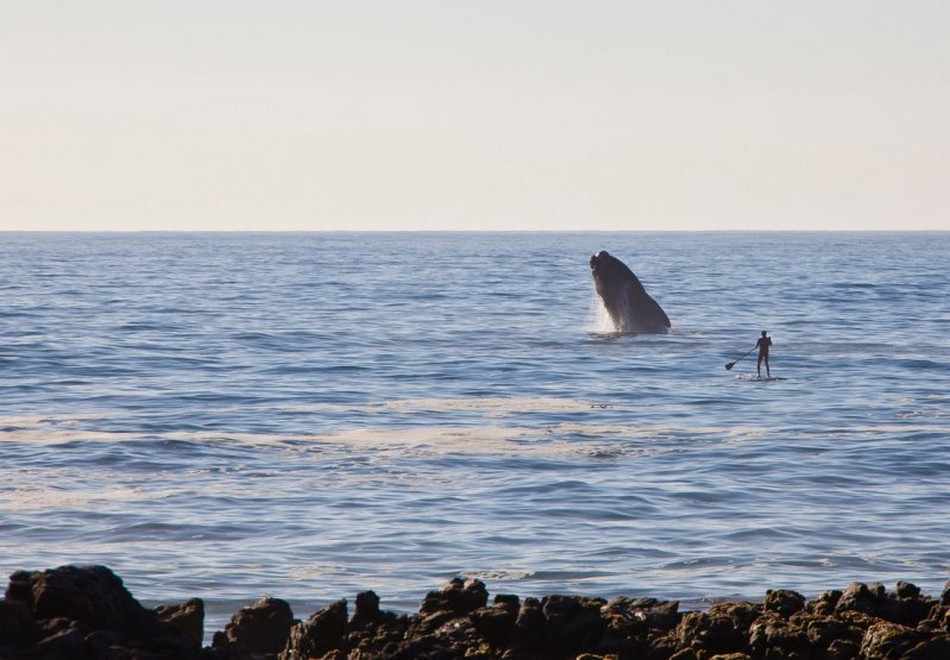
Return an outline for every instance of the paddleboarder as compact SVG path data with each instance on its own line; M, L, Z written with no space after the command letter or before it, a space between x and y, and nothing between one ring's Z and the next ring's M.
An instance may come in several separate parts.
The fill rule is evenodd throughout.
M766 335L768 331L764 330L761 332L761 336L757 341L756 346L758 349L757 372L757 376L761 379L761 366L764 360L767 372L767 378L770 378L769 357L769 351L772 344L772 339Z

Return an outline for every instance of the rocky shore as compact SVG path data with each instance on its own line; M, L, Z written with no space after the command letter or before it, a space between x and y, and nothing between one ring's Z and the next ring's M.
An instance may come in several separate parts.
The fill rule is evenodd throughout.
M300 621L286 601L267 597L241 608L222 631L214 632L212 645L204 647L204 607L200 598L150 609L140 605L110 568L65 566L56 569L12 574L0 607L0 660L160 660L260 660L414 658L492 658L533 659L554 658L675 660L878 659L950 660L950 582L937 599L925 596L912 584L899 581L892 591L879 584L854 583L840 590L829 590L810 600L791 590L768 590L761 602L718 602L701 611L680 611L677 602L645 598L604 599L584 596L551 595L540 598L497 595L491 600L482 581L456 579L425 595L415 615L381 611L379 599L371 590L356 595L352 613L346 600L335 601Z

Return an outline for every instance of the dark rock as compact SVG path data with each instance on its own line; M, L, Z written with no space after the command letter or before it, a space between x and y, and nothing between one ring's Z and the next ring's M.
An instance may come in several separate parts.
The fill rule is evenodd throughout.
M545 619L539 599L532 597L526 597L522 603L516 621L515 629L516 639L513 646L520 651L540 651L544 642Z
M0 603L0 645L24 645L36 641L39 631L36 623L26 603L4 599Z
M801 626L791 623L780 615L774 612L768 612L755 621L750 628L748 646L752 655L756 657L782 658L787 657L808 657L810 645L808 636Z
M944 635L940 635L922 642L908 651L903 655L902 660L947 660L950 656L950 637Z
M860 643L849 640L835 640L830 644L823 657L826 660L853 660L859 657L860 649Z
M676 631L676 635L682 646L713 655L729 653L742 652L746 646L746 634L748 627L740 624L738 620L724 612L724 608L720 607L718 612L685 612Z
M895 658L901 658L907 652L926 640L924 635L918 631L901 625L889 622L879 622L871 625L866 631L860 647L861 657L867 660L889 660Z
M17 571L11 577L3 607L9 614L16 607L27 609L35 626L23 657L38 658L170 658L185 660L199 657L201 650L201 634L186 636L177 628L142 606L127 590L120 579L109 569L103 566L64 566L55 569L32 572ZM24 646L21 634L20 642L14 641L14 645Z
M863 629L831 617L810 618L805 625L806 636L812 649L828 650L835 641L845 640L853 643L857 649L863 637Z
M306 621L298 623L292 628L284 651L280 656L282 660L304 660L308 658L319 658L338 647L343 639L346 629L348 614L346 600L339 600L312 614Z
M675 602L663 602L650 598L633 599L624 597L616 597L601 608L601 614L606 626L599 647L599 651L609 654L635 653L641 656L643 650L648 644L651 632L655 638L659 632L665 633L675 627L678 621L677 609L679 604Z
M824 592L815 599L806 603L806 610L814 614L823 616L830 615L834 613L843 594L841 590L830 590Z
M452 628L445 628L454 622L455 627L467 624L470 620L468 615L446 610L433 613L426 615L419 614L411 618L406 633L406 637L410 639L430 637L437 634L441 630L445 631Z
M913 584L902 581L897 581L895 593L898 598L903 599L918 599L920 596L920 589Z
M510 603L496 603L491 607L481 608L471 613L470 617L476 629L488 642L494 649L509 645L512 639L518 615L518 609L511 607Z
M620 597L613 599L602 608L602 615L607 626L601 641L601 651L617 653L632 649L642 650L647 647L655 647L660 643L656 640L677 627L680 618L677 601L662 601L652 598L643 598L635 599Z
M199 646L202 644L204 632L204 601L198 598L192 598L182 604L166 604L160 605L153 610L157 620L168 625L175 630L184 638Z
M379 616L369 621L357 621L355 614L347 629L347 632L341 645L347 649L353 657L365 659L379 657L388 657L392 651L385 651L387 647L393 648L404 640L409 626L410 620L408 616L389 612L380 612Z
M853 583L842 591L829 591L810 601L792 590L769 590L762 602L716 602L704 611L679 613L677 603L647 598L606 600L582 596L549 595L541 599L498 594L489 607L487 588L477 580L454 580L426 596L417 614L407 615L381 611L379 596L368 590L357 595L355 616L348 622L346 600L334 602L299 623L286 602L267 598L240 609L222 632L215 632L213 646L202 650L204 607L200 599L146 610L127 592L120 579L105 567L64 567L48 571L14 573L0 606L0 660L280 660L475 659L541 660L567 658L598 660L948 660L950 653L950 582L939 600L925 597L915 585L901 581L889 592L880 584Z
M778 614L783 618L787 618L805 608L805 597L798 593L790 590L779 589L781 590L767 590L764 603L764 609L768 612L774 612Z
M32 583L32 573L27 571L16 571L10 577L5 593L5 599L9 601L17 601L29 605L31 601Z
M601 614L601 609L607 603L602 599L578 596L565 596L551 595L542 599L541 606L545 621L545 645L550 652L566 655L573 655L585 651L592 652L596 649L606 629L606 623Z
M77 628L67 628L44 638L31 647L29 654L22 657L35 658L46 660L80 660L87 657L85 640L81 630Z
M151 620L150 614L125 588L121 580L109 569L103 566L80 567L64 566L59 568L25 574L20 572L13 575L7 590L7 599L26 603L36 619L63 617L83 623L93 629L122 630L134 629Z
M497 594L493 600L493 605L496 607L507 609L517 614L520 608L520 599L517 595L509 594Z
M378 595L373 591L365 591L357 594L355 604L355 612L352 619L352 625L361 625L378 620L381 615L379 607L380 599Z
M434 646L430 643L423 641L409 641L389 647L383 656L378 657L390 660L458 660L466 657L465 654L461 654L441 647Z
M431 614L437 612L452 612L458 614L467 614L477 609L487 605L488 593L484 583L476 579L468 579L454 578L443 586L440 590L429 592L421 604L419 612L423 614Z
M283 600L269 597L260 599L242 608L232 616L224 631L214 634L212 647L226 650L234 656L239 658L254 655L276 655L285 649L291 628L296 622L289 604Z
M899 582L895 592L888 594L882 584L866 585L862 583L853 583L846 588L836 606L836 612L850 611L860 612L892 622L908 626L915 626L928 617L936 601L920 597L919 589L913 585L905 582Z
M910 626L916 626L929 617L934 607L938 605L937 601L921 595L920 589L914 585L900 580L896 586L895 592L888 595L887 606L885 616L890 621Z
M863 583L851 583L843 592L835 608L838 612L849 610L875 615L880 613L886 597L886 590L884 586L876 583L869 586Z

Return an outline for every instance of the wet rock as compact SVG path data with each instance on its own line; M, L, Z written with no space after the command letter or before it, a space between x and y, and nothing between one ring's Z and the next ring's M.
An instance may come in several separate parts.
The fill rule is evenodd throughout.
M59 568L29 573L19 572L13 575L7 590L7 599L22 602L28 606L36 619L62 617L77 621L93 629L126 630L139 627L150 618L148 612L125 588L121 580L109 568L102 566L79 567L75 566L64 566Z
M533 597L527 597L522 603L516 620L515 629L516 638L513 645L516 650L523 652L540 652L544 643L545 618L542 609L540 600Z
M398 614L381 610L379 596L368 590L357 595L354 617L349 621L346 600L334 602L299 623L287 603L278 599L262 599L239 610L209 648L201 649L204 609L201 599L147 610L139 605L114 574L103 567L66 567L50 571L14 573L0 606L0 658L6 660L346 660L471 658L525 660L566 658L634 660L945 660L950 657L950 604L929 598L910 582L898 582L890 593L882 585L855 583L841 591L831 590L808 602L802 595L790 590L768 590L762 602L717 602L704 611L680 613L676 602L625 598L604 599L581 596L548 595L540 599L498 594L489 606L487 588L477 580L454 580L426 596L415 615Z
M36 640L39 630L27 605L21 602L5 600L0 602L0 656L1 658L3 645L15 646L28 644Z
M860 655L867 660L889 660L893 658L901 658L906 653L926 640L924 635L914 629L890 622L880 622L871 625L866 631L860 647Z
M512 641L520 608L520 601L517 596L505 595L500 595L495 598L492 606L478 609L471 613L470 617L476 629L488 642L493 648L499 648L509 645Z
M347 628L347 632L341 645L349 651L350 656L364 660L377 657L387 657L392 654L391 649L396 647L406 638L410 620L409 616L388 612L382 612L370 620L358 620L355 615Z
M898 581L894 593L888 594L887 618L896 623L911 626L916 626L922 621L928 618L931 612L938 602L922 595L919 588L908 582Z
M947 660L950 656L950 637L941 635L922 642L905 653L902 660Z
M281 660L305 660L309 658L319 658L337 648L343 639L346 629L348 614L346 600L339 600L311 615L306 621L298 623L291 629L285 650L280 656Z
M835 608L837 612L850 611L859 612L907 626L915 626L928 617L936 601L921 596L920 591L916 586L903 581L898 583L895 592L888 593L882 584L876 584L853 583L845 589Z
M20 656L25 658L56 659L79 659L87 657L86 650L86 642L82 631L77 628L68 628L43 638L30 649L29 655ZM121 657L117 653L115 657Z
M750 628L748 646L751 653L754 657L783 658L794 658L805 657L809 655L810 643L807 633L801 626L791 622L774 612L768 612L753 623Z
M716 603L706 611L696 611L683 613L677 627L671 634L681 648L692 649L704 658L714 655L745 652L747 644L749 629L752 624L761 613L761 607L748 602L741 601L732 603L728 602Z
M443 586L440 590L429 592L421 603L419 612L424 615L439 612L449 612L457 614L467 614L479 608L486 606L488 599L488 593L484 583L476 579L470 579L454 578Z
M223 632L216 632L213 638L212 647L226 651L231 658L239 659L257 656L274 657L285 649L291 628L296 623L290 606L286 601L276 598L264 597L242 608L233 615Z
M616 597L602 607L602 616L606 625L599 649L605 653L625 653L634 652L641 655L652 649L675 647L678 642L666 640L667 635L676 628L680 620L678 601L661 601L654 598L636 598ZM657 657L666 657L662 651Z
M806 603L806 610L814 614L827 616L833 614L836 610L838 603L844 593L840 590L828 590L821 594L815 599Z
M805 632L812 649L821 650L828 650L837 641L848 641L857 652L864 634L863 628L856 626L832 617L823 616L807 620L805 626Z
M357 594L355 602L355 612L352 619L352 625L359 626L374 622L380 618L381 612L379 607L380 599L378 595L373 591L365 591Z
M157 620L166 624L175 630L183 637L198 646L202 645L204 632L204 602L198 598L192 598L182 604L166 604L160 605L153 610Z
M764 609L768 612L774 612L783 618L787 618L805 608L805 597L798 593L790 590L767 590L764 603Z
M835 607L836 611L840 612L848 610L860 612L876 616L880 613L886 597L886 588L881 584L877 583L870 585L863 583L851 583L843 592Z
M606 603L604 599L576 596L566 596L550 595L541 600L541 609L544 619L544 636L546 648L553 652L571 655L586 651L595 651L606 628L606 624L601 615L601 609Z
M0 640L0 648L7 647L2 657L51 658L174 658L184 660L198 657L201 652L201 635L185 635L177 626L143 607L127 590L120 579L109 569L103 566L64 566L54 569L32 572L18 571L11 576L0 612L7 613L3 618L7 631ZM199 612L198 630L202 625L203 612Z

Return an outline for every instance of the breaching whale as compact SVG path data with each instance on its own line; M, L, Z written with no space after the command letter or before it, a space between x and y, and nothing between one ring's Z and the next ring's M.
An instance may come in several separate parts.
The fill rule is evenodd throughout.
M667 315L657 302L649 295L634 273L622 262L604 250L590 257L590 266L596 290L604 305L617 332L641 334L663 334L670 332L671 324Z

